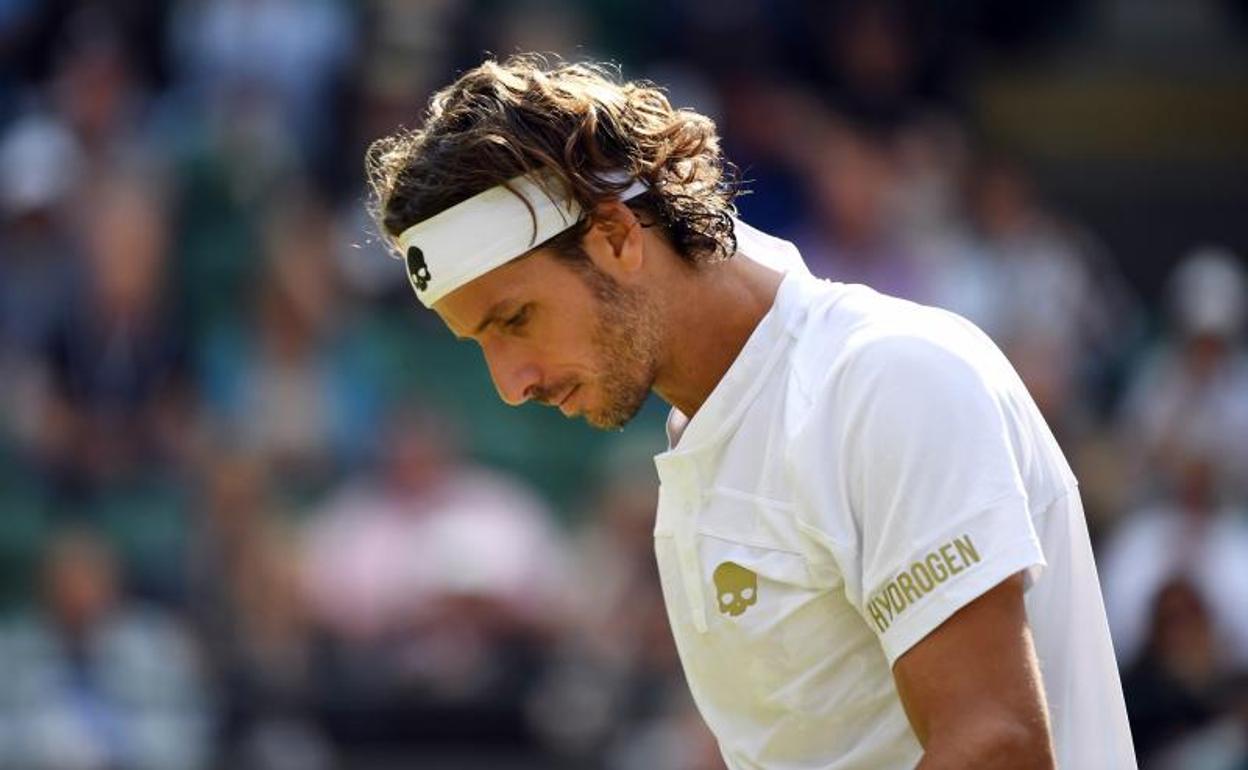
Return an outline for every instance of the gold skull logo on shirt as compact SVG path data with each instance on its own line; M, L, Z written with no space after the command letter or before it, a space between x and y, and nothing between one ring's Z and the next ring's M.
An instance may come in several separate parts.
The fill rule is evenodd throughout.
M718 603L721 613L734 617L740 616L750 607L757 603L758 598L757 587L757 574L734 562L729 561L721 564L716 568L713 577L717 591Z

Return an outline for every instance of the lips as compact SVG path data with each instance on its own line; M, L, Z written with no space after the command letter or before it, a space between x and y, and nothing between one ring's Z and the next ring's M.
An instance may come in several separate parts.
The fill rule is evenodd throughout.
M565 416L572 416L571 403L572 396L579 390L579 385L575 385L558 401L556 405Z

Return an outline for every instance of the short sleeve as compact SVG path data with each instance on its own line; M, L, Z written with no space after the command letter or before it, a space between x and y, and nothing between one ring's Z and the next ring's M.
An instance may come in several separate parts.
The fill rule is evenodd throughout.
M846 593L879 639L890 664L961 608L1013 574L1026 569L1033 581L1045 561L1029 512L1028 501L1014 445L1024 423L1012 408L1012 388L1025 395L1003 358L983 342L988 352L959 350L934 339L899 334L879 337L852 349L830 377L803 430L803 466L808 503L805 525L832 549L846 584Z

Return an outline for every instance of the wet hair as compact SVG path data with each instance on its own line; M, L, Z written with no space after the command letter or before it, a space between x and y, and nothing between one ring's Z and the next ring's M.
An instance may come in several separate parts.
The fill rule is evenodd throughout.
M542 172L583 208L590 213L598 203L615 198L636 178L650 189L629 203L647 224L656 224L681 257L693 265L726 260L737 251L732 219L738 184L734 166L723 160L714 122L697 112L673 108L664 94L652 84L636 81L621 82L615 70L599 64L554 62L529 54L481 64L432 96L422 128L400 130L373 142L366 153L366 169L372 192L370 210L384 239L393 247L403 230L473 196L525 173ZM546 243L567 260L585 260L579 244L590 223L584 216L578 224Z

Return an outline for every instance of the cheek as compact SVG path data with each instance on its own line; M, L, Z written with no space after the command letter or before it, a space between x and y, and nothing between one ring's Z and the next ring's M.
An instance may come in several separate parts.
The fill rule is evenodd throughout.
M592 381L596 378L601 358L589 337L565 329L555 333L534 329L531 334L511 340L499 347L501 352L505 347L506 354L518 363L522 362L537 369L546 385L557 386L573 380L583 383Z
M552 333L543 336L540 352L544 359L556 363L557 368L581 371L597 371L602 354L593 322L578 322L563 325Z

